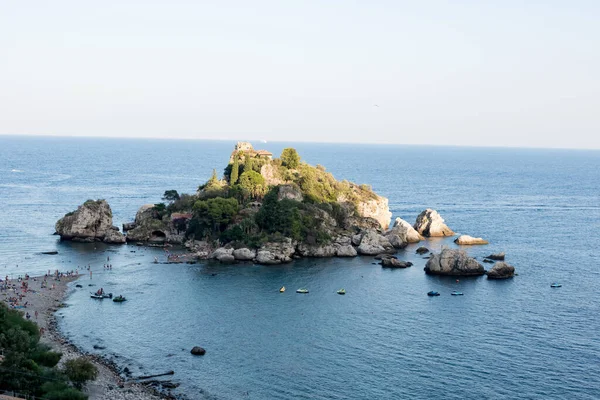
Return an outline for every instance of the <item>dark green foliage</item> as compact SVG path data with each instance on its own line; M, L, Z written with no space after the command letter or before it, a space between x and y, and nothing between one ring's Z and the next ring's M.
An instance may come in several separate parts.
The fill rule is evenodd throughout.
M331 238L322 231L318 218L300 202L288 199L278 200L278 187L274 187L265 197L262 206L255 218L257 226L271 235L277 234L294 239L299 241L309 239L309 242L318 243L325 243Z
M267 187L265 181L263 177L260 173L253 171L246 171L240 176L239 181L239 185L242 190L242 193L245 199L251 198L256 199L262 198L267 191Z
M297 152L294 148L285 148L282 152L280 158L282 162L282 165L290 169L295 169L299 166L300 162L300 157Z
M196 201L193 207L194 216L190 222L188 230L188 235L192 235L196 238L211 237L218 235L224 231L237 213L239 208L237 200L233 198L225 198L218 197L206 200L200 200Z
M165 191L163 196L162 199L163 200L170 202L172 202L180 199L180 195L178 194L177 190L168 190L166 191Z
M239 161L238 156L234 157L234 161L232 167L229 181L230 185L234 185L237 183L239 176Z
M44 399L53 400L85 400L89 397L78 390L70 386L65 383L61 382L48 381L42 385L42 390L45 394L44 395Z
M164 204L166 203L158 203L154 205L154 209L157 213L160 219L161 218L167 213L167 206Z
M98 372L97 368L89 361L83 358L75 358L77 359L72 359L65 362L64 371L65 374L77 389L82 389L86 382L90 380L94 380L97 376Z
M244 232L240 226L239 225L235 225L233 226L228 228L219 236L220 240L226 243L231 242L236 242L236 241L240 242L244 240L245 236Z
M57 365L63 353L53 352L50 347L46 345L41 344L31 353L31 359L39 365L51 368Z
M67 384L66 377L53 368L59 361L61 354L51 351L48 346L39 344L39 332L36 324L24 319L21 312L8 309L4 303L0 303L0 347L5 358L0 367L0 391L4 390L15 391L26 395L49 399L67 399L82 400L88 397Z
M193 205L197 199L197 197L192 195L186 194L181 194L179 198L167 206L168 213L179 212L191 212Z

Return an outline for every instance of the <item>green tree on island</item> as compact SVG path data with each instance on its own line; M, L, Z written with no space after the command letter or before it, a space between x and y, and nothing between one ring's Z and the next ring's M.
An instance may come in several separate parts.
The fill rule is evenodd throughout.
M300 157L296 150L293 148L285 148L282 152L280 158L282 162L283 166L284 166L290 169L296 169L299 165L300 161Z
M171 202L175 201L180 199L180 195L178 194L177 190L168 190L164 192L162 199L163 200Z
M230 176L230 185L234 185L237 183L239 175L239 159L236 155L236 157L234 157L234 160Z

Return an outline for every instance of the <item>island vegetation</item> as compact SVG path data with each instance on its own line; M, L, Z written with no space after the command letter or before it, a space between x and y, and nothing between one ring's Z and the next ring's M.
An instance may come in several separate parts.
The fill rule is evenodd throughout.
M156 204L152 209L154 220L173 222L186 239L210 241L218 241L220 245L230 243L235 246L245 246L256 248L269 241L280 241L284 238L311 244L329 244L337 234L352 230L350 217L369 218L360 214L358 207L366 202L382 200L366 185L359 185L346 181L337 181L322 165L312 166L302 161L297 151L292 148L284 149L279 158L272 159L267 151L255 151L248 143L240 142L235 148L221 178L215 169L208 181L201 185L195 194L180 194L175 190L167 190L162 197L165 202ZM372 220L371 225L381 227L385 225ZM160 229L159 224L155 222L153 229ZM177 221L179 215L185 216Z

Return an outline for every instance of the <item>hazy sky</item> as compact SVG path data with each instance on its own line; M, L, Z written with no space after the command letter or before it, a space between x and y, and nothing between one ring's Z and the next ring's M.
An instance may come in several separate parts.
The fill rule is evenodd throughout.
M600 148L600 1L556 0L474 0L470 1L318 0L119 1L0 0L0 134L76 135L324 141Z

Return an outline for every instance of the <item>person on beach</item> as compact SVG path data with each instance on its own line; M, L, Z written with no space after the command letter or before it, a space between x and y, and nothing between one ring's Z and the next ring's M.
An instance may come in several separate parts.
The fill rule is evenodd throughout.
M91 270L89 271L90 279L92 279L92 271Z
M38 317L38 312L36 309L35 314L35 318L37 321Z

